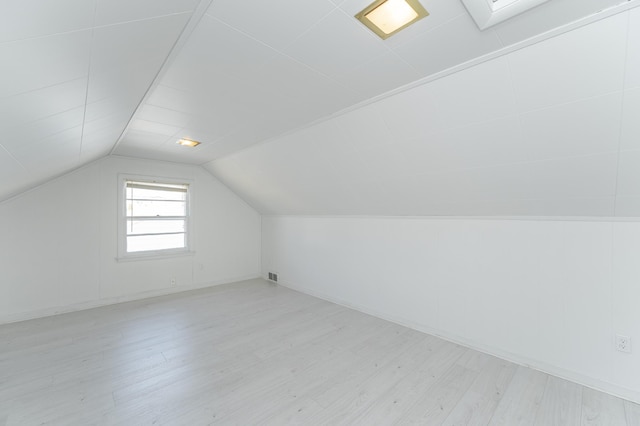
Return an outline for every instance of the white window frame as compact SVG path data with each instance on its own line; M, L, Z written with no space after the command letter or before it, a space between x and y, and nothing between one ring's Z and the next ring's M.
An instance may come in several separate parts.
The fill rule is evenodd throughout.
M196 254L192 249L193 221L192 214L193 180L189 179L125 174L118 174L118 252L117 261L123 261L156 259L190 255ZM126 194L126 185L128 181L145 182L160 184L166 184L187 185L186 200L185 231L185 248L155 250L135 252L127 252L127 235Z
M474 19L480 30L486 29L537 6L550 0L461 0Z

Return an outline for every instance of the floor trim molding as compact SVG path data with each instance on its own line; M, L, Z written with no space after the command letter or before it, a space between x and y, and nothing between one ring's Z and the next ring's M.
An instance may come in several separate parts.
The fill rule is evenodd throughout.
M40 318L86 310L99 307L139 300L205 288L247 280L261 278L260 274L249 274L251 275L240 276L193 284L193 285L166 288L138 293L117 297L98 299L65 306L60 306L6 315L0 315L0 325Z
M519 365L523 366L585 386L635 403L640 404L640 392L625 388L597 379L529 358L484 345L478 342L458 336L420 324L411 321L404 318L386 314L359 304L354 304L307 288L303 286L284 281L277 283L284 287L370 315L416 330L477 351L503 359ZM266 280L265 276L261 277Z

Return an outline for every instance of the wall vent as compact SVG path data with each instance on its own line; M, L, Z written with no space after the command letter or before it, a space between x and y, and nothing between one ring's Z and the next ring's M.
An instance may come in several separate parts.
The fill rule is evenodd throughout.
M473 18L480 29L483 30L490 27L548 1L549 0L462 0L465 6Z
M278 275L277 273L269 272L268 275L268 280L273 282L276 283L278 282Z

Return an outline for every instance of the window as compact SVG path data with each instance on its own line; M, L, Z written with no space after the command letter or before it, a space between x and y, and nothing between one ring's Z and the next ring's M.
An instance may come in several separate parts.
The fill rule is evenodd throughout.
M121 218L120 257L128 257L138 255L152 255L169 254L189 251L189 183L163 182L152 180L133 179L123 178L123 188Z

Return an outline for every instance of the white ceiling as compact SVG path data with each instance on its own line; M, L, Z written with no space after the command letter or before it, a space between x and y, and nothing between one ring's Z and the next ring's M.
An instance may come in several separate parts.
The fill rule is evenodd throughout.
M262 212L268 214L423 215L640 216L640 8L635 8L379 101L315 125L212 162L205 166Z
M618 49L603 49L613 63L581 62L586 45L561 57L539 52L540 59L520 52L416 88L326 122L298 135L356 120L331 131L349 131L338 135L319 151L318 158L337 159L339 172L329 175L320 161L303 168L309 159L308 142L291 144L284 153L278 147L292 138L283 135L399 87L621 3L625 0L552 0L539 7L480 33L459 0L422 0L431 16L383 42L352 18L370 0L246 0L8 0L0 3L0 152L0 200L108 154L116 154L205 165L265 212L386 212L367 201L350 209L324 206L332 194L350 199L349 186L391 201L402 196L396 189L402 184L405 192L437 186L431 179L413 177L408 171L417 171L416 176L513 164L520 154L499 145L502 130L517 132L528 155L543 159L609 150L604 141L555 145L554 125L564 124L566 136L572 133L568 123L581 123L601 111L613 116L597 130L604 138L622 115L616 116L603 105L615 105L622 92L609 68L619 65ZM438 159L418 141L436 133L446 159L467 155L466 163L452 165ZM580 111L567 110L565 123L545 108L602 94L602 101L585 102ZM398 213L437 214L441 211L465 214L470 197L449 208L399 207ZM243 185L262 173L270 160L278 163L288 158L291 163L261 185ZM544 119L546 124L535 129L542 137L553 136L538 146L522 135L528 125ZM499 133L493 147L475 147L467 138L477 134ZM492 187L492 177L469 172L466 178L475 183L483 181L494 200L505 194ZM456 176L433 190L468 195ZM638 94L624 92L625 117L639 111ZM303 175L320 195L311 200L298 198ZM174 141L183 136L204 142L194 151L177 146ZM488 96L477 87L475 78L487 78L486 87L499 90ZM242 161L254 153L264 154L253 170ZM632 140L639 130L631 124L623 129L624 140ZM588 200L583 202L585 215L604 211ZM542 79L559 82L554 90L539 90ZM365 112L372 109L386 120L373 123ZM510 210L488 201L487 213ZM575 60L588 66L588 72L569 66ZM514 79L515 94L499 76ZM431 105L425 91L432 91L439 103ZM522 214L536 214L535 208L522 205ZM635 51L629 50L628 63L638 63ZM550 195L541 189L521 197ZM234 164L243 173L229 174L229 164ZM552 187L555 198L570 196ZM590 78L602 72L609 80ZM407 110L412 101L419 107L418 111ZM598 195L612 196L607 186ZM630 40L638 40L631 25ZM521 52L538 52L536 45ZM591 96L581 92L590 85ZM407 168L399 175L393 167ZM582 132L591 140L591 129ZM296 198L301 208L290 204ZM509 175L507 170L493 178Z

